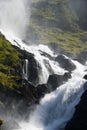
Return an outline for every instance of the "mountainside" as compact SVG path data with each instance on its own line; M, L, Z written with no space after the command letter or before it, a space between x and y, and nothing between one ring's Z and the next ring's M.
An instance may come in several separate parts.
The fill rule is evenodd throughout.
M41 129L54 130L58 128L58 130L63 129L67 121L73 116L71 120L66 124L65 130L86 129L87 116L86 112L87 112L87 77L87 19L87 0L32 0L31 9L31 13L30 22L28 26L25 39L24 40L25 33L22 39L9 34L12 32L15 34L14 29L14 20L12 16L10 20L7 20L10 26L9 22L13 22L12 27L10 25L11 32L10 31L8 26L8 30L3 30L4 34L0 33L0 130L12 130L15 128L9 128L10 125L14 125L14 121L13 123L9 121L11 115L11 119L17 119L21 117L22 118L18 120L24 120L25 125L21 126L21 129L17 130L30 130ZM3 129L4 121L10 122L6 124L5 129ZM5 38L10 35L11 42ZM12 0L12 6L15 1ZM6 4L8 6L8 0ZM15 14L14 10L12 14ZM6 19L7 17L7 11L6 13ZM73 114L75 107L75 113ZM21 5L21 0L19 2ZM81 96L81 101L79 100ZM31 115L33 117L28 117ZM44 44L49 46L42 45ZM33 111L33 114L30 113ZM30 46L28 45L30 42Z
M86 26L87 20L87 10L86 12L87 5L87 1L85 0L46 0L36 0L38 1L33 0L31 11L31 17L29 30L30 30L27 38L36 43L47 43L45 44L52 43L57 43L60 47L61 48L67 52L74 53L78 53L82 51L87 48L87 24Z
M14 116L20 116L22 112L22 117L25 116L26 118L27 114L27 111L29 114L31 108L28 107L31 107L33 105L38 104L41 98L47 93L49 93L53 91L59 86L62 84L64 84L70 77L71 79L71 73L76 67L70 60L65 58L62 54L57 57L56 58L54 54L54 57L44 51L40 50L42 47L40 49L38 45L38 48L37 53L35 49L35 53L34 55L34 50L27 52L23 47L23 51L20 46L20 48L17 48L19 47L12 45L0 32L0 114L2 118L3 113L7 114L10 110L10 113L14 115ZM61 67L66 69L68 72L62 73L60 74L58 69L58 72L56 71L57 63L56 66L54 62L59 62L59 63ZM35 54L36 54L38 53L41 59L39 59L41 61L37 61L35 57ZM20 45L16 42L18 41L12 40L18 45ZM44 74L44 68L46 72L46 75ZM49 50L48 47L44 47L48 50ZM55 66L53 69L52 66ZM66 63L67 61L67 65L66 67ZM28 47L31 48L31 46ZM55 81L55 86L54 84ZM38 58L38 54L37 57ZM45 81L44 79L45 77ZM25 113L26 111L26 115Z
M20 53L12 46L10 42L6 40L4 36L0 33L0 84L6 87L7 87L11 88L16 87L18 86L18 82L17 82L20 78L20 73L21 73L19 68L21 68L20 59Z
M64 96L65 92L67 97L67 91L65 91L65 89L67 90L67 85L71 95L76 96L74 95L79 95L75 97L77 102L78 96L80 99L79 91L78 90L75 94L73 90L75 86L74 86L75 84L77 88L82 86L78 86L79 84L77 86L78 80L81 80L82 80L86 70L85 65L83 69L83 67L81 64L77 63L71 61L71 59L61 54L55 57L55 55L52 56L50 52L49 54L48 47L46 48L47 50L42 49L44 46L38 49L38 51L35 50L35 54L34 55L34 50L29 52L28 52L17 47L10 44L12 43L8 42L2 34L0 34L0 57L1 55L0 62L1 66L0 67L0 111L1 119L8 120L5 116L5 118L4 119L2 115L7 114L7 115L12 114L15 119L16 116L16 119L21 116L22 119L27 119L29 115L30 112L34 109L34 105L40 103L40 99L47 93L50 93L49 95L50 97L53 90L54 95L56 91L60 92L57 96L58 96L56 102L59 98L59 105L55 106L57 111L57 106L59 108L61 104L60 101L62 100L61 93L61 90L64 89L63 97ZM47 74L48 74L47 81L43 84L37 84L37 82L39 83L38 78L41 78L42 75L42 81L46 75ZM67 104L66 108L61 106L63 111L67 113L67 109L68 105ZM14 122L8 122L5 126L8 127L8 123L9 123L9 126L13 124L14 127ZM49 106L49 108L45 111L50 111L50 107L52 106L48 105L44 107ZM38 57L37 52L39 52L40 59L36 60ZM52 110L54 116L57 118L55 115L55 109ZM70 98L68 103L73 104L73 100L70 101ZM4 124L1 120L1 124L3 123L3 125L1 125L1 129ZM78 68L78 71L74 72L72 72ZM64 69L67 71L61 72L64 71L60 69ZM72 87L68 85L73 84ZM81 94L83 90L81 87ZM38 116L41 116L44 113L41 112L42 114ZM61 115L61 118L63 118L63 115ZM71 75L74 73L76 75ZM83 74L82 70L83 71L85 72ZM48 114L47 121L49 116ZM16 40L15 42L18 44ZM35 56L37 57L35 60ZM49 100L50 104L51 100ZM59 118L58 116L58 120L60 120ZM49 121L47 122L50 122L50 118ZM31 46L28 47L31 48ZM58 90L55 89L58 88ZM34 117L37 118L37 116ZM66 118L63 119L66 120ZM55 68L58 67L57 69ZM79 76L78 74L79 71ZM76 77L74 76L77 75ZM63 85L66 84L65 86ZM60 88L63 87L62 89ZM52 97L54 98L55 96ZM43 75L42 74L43 71Z
M15 116L21 115L25 114L24 111L27 111L29 105L31 104L35 104L36 99L35 98L35 92L34 94L35 88L31 83L29 83L25 80L24 79L22 75L23 75L23 66L25 63L26 58L28 57L31 63L29 65L35 66L34 65L34 60L33 56L24 50L22 50L19 48L15 46L13 46L0 32L0 113L1 117L5 114L9 114L9 113L14 115ZM15 115L16 112L18 112L18 115ZM32 76L31 74L29 78ZM38 103L38 98L37 101ZM24 104L24 108L23 106ZM32 67L31 68L32 70ZM34 78L34 75L33 76Z

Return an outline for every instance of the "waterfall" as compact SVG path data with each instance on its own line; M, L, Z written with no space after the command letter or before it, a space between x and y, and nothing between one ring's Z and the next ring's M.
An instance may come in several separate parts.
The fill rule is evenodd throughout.
M25 37L25 35L28 25L30 14L30 8L29 10L30 5L30 1L27 0L18 0L17 1L13 0L0 0L0 29L2 29L6 32L10 34L18 37L23 38ZM27 1L28 1L28 5L27 2ZM27 12L28 9L28 14Z
M72 72L71 77L66 83L60 86L54 91L50 93L45 95L37 106L35 106L35 110L29 115L29 118L27 122L19 120L18 122L21 128L18 130L63 130L63 129L67 122L72 116L74 112L75 108L75 106L79 103L80 99L81 96L84 91L83 85L85 81L83 78L85 74L86 66L81 65L81 64L76 61L72 60L76 67L76 69ZM15 3L15 0L0 0L0 28L1 32L5 35L6 39L10 41L12 45L18 46L20 49L25 50L30 53L33 53L36 60L40 67L39 71L38 69L39 75L39 80L38 84L48 83L47 82L49 75L54 74L63 74L67 71L60 67L60 66L57 61L54 60L56 56L46 45L36 45L38 46L33 45L29 46L21 40L24 36L26 31L28 21L26 19L30 17L28 15L27 17L25 5L26 4L28 0L17 0ZM23 69L23 73L22 78L28 80L29 75L28 72L28 65L29 67L28 59L24 59Z
M72 60L76 67L76 69L72 72L71 79L70 79L64 84L60 86L54 91L49 94L46 94L40 102L40 104L36 106L35 110L29 115L29 119L28 122L22 121L18 122L21 127L21 129L19 130L63 130L63 129L67 122L72 116L74 112L75 108L75 106L79 103L80 99L81 96L84 91L83 85L85 81L83 78L83 77L86 73L86 71L85 71L87 67L83 65L76 61ZM37 62L40 64L41 70L39 70L39 83L46 83L47 80L49 75L52 74L64 74L65 70L59 66L59 65L54 59L56 56L47 46L43 45L34 46L29 46L24 43L19 39L14 37L10 37L10 36L4 33L6 38L13 44L17 46L21 45L20 46L20 48L25 50L29 52L29 53L33 53ZM28 80L28 61L29 60L25 59L23 69L23 75L24 79ZM42 54L41 51L45 53L49 54L49 56ZM15 38L15 40L18 44L17 45L14 41ZM51 58L48 57L50 56Z
M66 123L72 116L74 112L76 104L78 104L80 100L80 96L81 96L84 90L83 87L84 82L85 82L82 78L85 73L84 71L86 67L82 66L82 65L75 61L74 62L77 67L76 70L72 73L72 77L68 82L63 85L62 85L53 92L49 94L46 94L44 98L41 100L40 105L37 105L35 111L30 115L29 122L26 123L22 122L20 123L21 129L22 130L62 130L64 127Z
M22 78L26 80L28 80L28 59L26 59L24 60L23 69Z

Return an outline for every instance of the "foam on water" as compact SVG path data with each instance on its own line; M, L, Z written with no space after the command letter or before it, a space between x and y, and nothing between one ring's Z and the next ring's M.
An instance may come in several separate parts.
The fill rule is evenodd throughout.
M41 51L50 55L50 56L55 58L57 55L55 54L54 53L52 50L50 50L48 46L44 45L41 44L37 46L33 45L28 46L30 45L28 45L18 38L13 36L14 35L10 34L9 33L2 30L0 31L5 35L6 39L10 41L11 43L12 44L19 47L20 49L25 50L28 52L33 53L34 55L36 60L41 68L39 71L40 75L39 73L39 84L41 84L46 83L48 78L50 74L61 74L61 75L65 73L63 72L67 72L62 68L60 68L58 63L53 60L51 60L47 57L43 55L41 55Z
M28 122L22 121L18 122L21 127L21 129L19 130L59 130L63 129L66 123L72 116L74 112L76 104L78 104L81 96L84 91L83 85L85 81L83 78L83 77L85 74L86 66L81 65L81 64L76 61L72 60L72 62L76 65L76 69L72 72L72 78L70 79L64 84L60 86L54 91L49 94L46 94L44 98L41 100L39 105L37 105L35 111L34 111L30 114ZM66 71L60 67L59 64L47 57L43 55L41 55L40 50L44 52L46 52L51 55L49 56L55 57L54 53L46 46L42 45L34 46L28 46L19 39L14 37L12 37L6 33L5 34L6 38L13 44L14 44L22 49L24 49L31 53L35 54L35 58L40 65L41 67L40 79L39 83L44 83L46 82L48 77L50 73L62 74ZM50 67L53 72L50 72L49 67L50 65ZM47 66L44 61L44 59L47 63Z
M59 130L63 129L66 123L72 116L74 112L76 104L80 101L80 98L82 94L84 91L83 85L85 81L85 80L81 78L84 76L86 67L75 61L73 61L76 66L77 66L76 70L72 73L72 77L68 82L63 85L62 85L55 91L49 94L46 94L44 98L40 101L40 105L37 105L36 110L32 113L31 114L30 119L29 117L29 122L26 123L22 122L20 123L21 129L22 130Z

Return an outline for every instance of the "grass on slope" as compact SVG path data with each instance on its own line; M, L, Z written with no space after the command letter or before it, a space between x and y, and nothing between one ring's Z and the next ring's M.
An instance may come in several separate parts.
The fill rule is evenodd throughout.
M36 32L37 36L38 34L39 40L38 38L36 42L42 43L46 43L47 44L51 42L55 43L59 45L60 45L60 46L64 51L77 54L84 50L85 49L87 49L87 41L85 42L81 39L86 36L87 36L87 32L85 31L79 30L78 32L74 32L64 31L58 28L52 27L48 27L48 28L41 26L40 26L37 24L33 23L33 20L30 24L31 28L33 28L34 32Z
M79 25L78 23L79 19L81 24L81 19L80 21L79 16L75 9L71 10L69 7L69 4L73 3L73 0L38 0L33 0L33 6L31 12L32 16L31 14L30 29L33 30L29 33L31 33L31 41L33 38L33 42L35 39L35 42L44 43L49 44L47 43L53 42L59 45L64 51L77 54L84 50L85 49L87 49L87 39L84 43L84 37L87 37L87 31L82 30Z
M15 51L17 50L13 48L11 44L7 41L1 33L0 34L0 84L4 85L6 87L12 88L16 86L18 86L16 82L19 78L19 77L16 71L17 71L16 69L19 65L20 67L19 60L19 54L20 56L19 52Z

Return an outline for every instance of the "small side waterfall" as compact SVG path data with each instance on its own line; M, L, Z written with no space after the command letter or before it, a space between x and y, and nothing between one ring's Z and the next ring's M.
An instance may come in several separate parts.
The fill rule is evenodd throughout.
M46 94L44 98L40 101L40 105L37 105L35 111L32 113L31 114L28 122L22 122L20 123L21 129L19 130L63 130L65 125L66 125L67 121L71 118L74 112L76 104L78 104L81 96L84 91L83 85L84 85L85 80L82 78L85 73L86 66L82 66L82 65L75 61L73 61L77 67L75 71L73 71L72 76L72 77L69 81L62 85L53 92L49 94Z
M26 59L24 60L23 69L22 78L26 80L28 80L28 75L29 77L28 72L28 59Z
M40 102L40 104L36 106L36 108L29 116L29 118L28 122L23 121L22 123L20 120L19 124L21 128L18 130L63 130L63 129L67 122L72 116L74 112L75 108L75 106L79 103L80 99L81 96L84 91L83 84L84 86L85 81L83 78L83 77L86 73L87 66L85 66L74 60L71 60L69 57L69 60L73 62L76 67L74 71L72 71L71 76L71 80L70 78L67 82L60 86L54 91L50 93L45 95ZM39 73L39 83L43 83L47 82L48 76L51 74L64 74L64 73L66 70L62 68L61 68L60 64L59 64L54 60L56 56L53 53L48 47L44 45L32 46L28 46L20 40L16 38L16 40L21 47L20 49L25 50L30 53L33 53L35 59L38 63L40 65L41 69ZM23 67L23 79L29 80L28 68L29 66L28 59L25 59ZM7 35L5 35L8 40L12 42L11 43L15 45L16 44L14 41L15 38L13 38ZM48 55L41 54L41 51L46 53L50 55ZM49 57L50 56L50 59ZM35 65L36 67L36 64Z
M48 80L49 76L54 74L61 75L68 71L68 69L66 69L59 64L55 59L57 55L53 54L55 53L45 45L33 45L32 42L30 46L25 43L29 43L25 39L26 35L29 25L30 9L31 11L30 7L32 0L16 0L18 1L12 0L0 0L0 30L5 36L7 40L11 42L11 44L15 45L21 49L33 54L34 58L37 63L35 63L31 58L32 62L32 64L30 60L26 55L26 60L25 58L23 62L22 79L29 81L27 80L29 80L36 83L35 79L36 81L37 79L38 84L46 84ZM30 112L28 116L29 118L27 122L21 118L20 121L17 119L20 127L18 130L64 130L64 128L68 120L70 120L74 112L75 108L75 106L79 103L80 99L81 96L84 91L84 87L83 86L85 82L84 78L82 77L86 74L87 66L85 66L76 61L72 60L76 67L74 71L71 72L71 78L67 82L62 85L58 86L56 90L52 92L47 94L41 99L39 104L33 107L36 109L32 109L32 113L31 111L28 112ZM28 102L28 106L31 105L29 101L31 100L32 99L33 101L32 94L33 96L32 84L31 87L32 93L30 93L30 89L29 90L27 96L30 98L31 98ZM13 128L9 129L5 127L7 129L0 128L0 129L5 130L16 130L18 129ZM12 104L12 108L16 111L16 107ZM39 31L41 30L41 32L45 30L37 28L35 30L39 29ZM61 36L62 32L58 30L58 32ZM10 117L5 114L5 117L8 118ZM3 107L3 102L0 102L2 105L2 109ZM29 73L29 69L31 70L31 74ZM23 96L21 93L19 97ZM13 115L11 115L11 119L13 117L14 119ZM30 97L29 97L29 93L32 96ZM36 93L36 87L34 93ZM36 75L34 73L38 72ZM25 108L26 106L26 101L25 103ZM55 85L55 82L52 83ZM8 124L11 125L11 122ZM9 115L11 114L9 111ZM85 36L80 36L82 37L86 36L84 35ZM31 109L30 107L28 110ZM32 29L29 30L32 31ZM53 31L55 31L54 28ZM41 91L38 92L41 93ZM33 23L32 26L33 28ZM27 88L26 91L28 90ZM25 98L24 101L26 100ZM17 104L18 105L21 103Z

